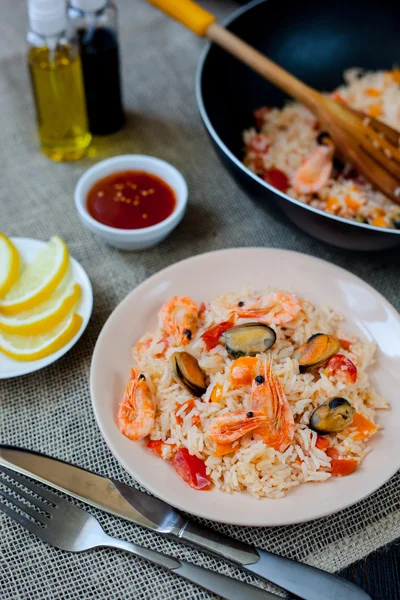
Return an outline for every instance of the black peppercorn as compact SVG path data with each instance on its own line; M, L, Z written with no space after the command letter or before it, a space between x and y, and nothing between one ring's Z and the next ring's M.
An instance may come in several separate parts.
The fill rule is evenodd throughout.
M144 374L142 372L138 377L139 380L146 380L146 378Z
M255 414L251 411L250 410L247 414L248 419L249 418L252 418L254 415Z
M260 385L260 384L264 383L265 379L262 375L258 375L255 379L256 383Z
M243 301L239 301L238 303L238 307L240 307L244 306L244 302Z
M188 339L190 341L192 337L192 334L191 330L187 329L184 329L184 333Z

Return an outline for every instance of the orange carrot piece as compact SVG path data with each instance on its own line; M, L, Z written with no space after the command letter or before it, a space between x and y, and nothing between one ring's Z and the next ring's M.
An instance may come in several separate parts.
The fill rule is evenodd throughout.
M369 96L373 97L377 97L381 95L381 91L375 88L367 88L366 90L366 94Z
M233 441L232 443L224 444L217 444L217 448L215 454L215 456L223 456L227 454L229 454L235 451L239 446L237 444L234 449L233 445L234 443Z
M231 383L236 386L244 385L248 385L252 383L254 369L256 365L258 360L256 357L251 357L247 356L245 357L241 357L237 359L233 362L231 367L230 374Z
M349 209L354 211L355 213L361 207L361 203L353 198L349 195L348 194L345 198L345 202L347 206Z
M381 106L377 104L371 104L368 109L368 115L373 117L377 117L381 116L383 111Z
M222 384L216 384L214 387L210 396L210 401L213 402L218 402L221 400L222 396L222 392L223 388Z
M396 82L396 83L400 85L400 69L396 68L391 72L392 79Z
M325 210L332 213L335 213L339 210L340 206L338 199L334 196L332 196L328 198L328 199L325 206Z
M387 223L385 218L382 216L378 216L373 219L372 218L371 224L378 227L387 227Z
M350 427L352 428L356 427L357 429L356 435L352 439L359 440L363 440L369 437L376 432L377 428L373 422L363 415L359 413L355 413L353 417L353 421Z

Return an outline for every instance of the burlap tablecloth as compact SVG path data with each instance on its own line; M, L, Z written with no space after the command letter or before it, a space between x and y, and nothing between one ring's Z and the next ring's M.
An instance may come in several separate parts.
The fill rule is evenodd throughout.
M0 382L0 442L36 449L136 485L110 454L99 432L92 413L89 390L89 372L93 347L106 318L127 293L151 274L183 258L214 249L236 246L268 246L288 248L318 256L348 268L378 289L395 305L399 305L399 271L395 253L374 256L338 251L313 240L286 222L275 218L251 202L219 164L200 121L194 97L194 73L203 42L140 0L119 0L125 100L129 118L128 126L119 134L94 144L93 157L73 164L55 164L47 160L37 149L35 120L25 63L25 2L21 0L2 0L0 31L0 230L11 236L23 236L47 240L55 232L67 241L72 255L81 262L92 280L95 295L94 312L86 332L70 353L50 367L29 376ZM148 153L171 161L184 173L190 188L189 208L183 223L163 244L142 253L122 253L103 244L80 225L74 208L73 192L76 181L85 168L102 158L122 153ZM212 598L205 591L124 553L111 550L99 550L80 555L67 554L47 546L2 515L0 519L0 587L2 599L124 599L179 600ZM400 478L398 474L371 497L336 515L309 524L273 529L257 529L211 525L249 543L335 571L400 536ZM129 539L252 581L227 564L92 509L109 534ZM204 3L223 17L236 7L233 2L212 1Z

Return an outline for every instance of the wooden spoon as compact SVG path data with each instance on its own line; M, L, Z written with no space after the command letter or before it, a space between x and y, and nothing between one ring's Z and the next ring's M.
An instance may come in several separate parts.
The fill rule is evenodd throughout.
M239 59L268 80L304 104L315 114L323 129L329 132L339 152L356 167L359 172L377 188L394 201L400 204L400 133L376 119L339 103L311 88L222 26L216 22L216 17L191 0L147 0L152 4L183 24L198 35L206 37Z

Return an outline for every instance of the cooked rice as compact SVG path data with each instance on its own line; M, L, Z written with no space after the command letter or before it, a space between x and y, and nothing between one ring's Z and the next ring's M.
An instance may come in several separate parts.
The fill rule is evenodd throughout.
M165 351L166 333L160 328L144 336L133 350L133 356L140 370L145 374L156 403L156 419L149 438L164 441L163 459L171 459L176 448L184 446L193 454L206 461L207 473L216 487L228 493L247 490L256 497L282 498L290 488L309 481L325 481L331 477L330 468L331 459L316 447L317 434L308 427L312 411L331 396L345 396L358 412L374 422L376 409L388 408L388 403L371 388L366 369L374 362L375 344L362 342L342 330L342 318L326 306L317 307L305 300L301 300L301 309L295 319L281 326L272 325L278 338L271 350L274 371L279 377L288 400L296 423L293 443L283 453L267 447L260 437L251 433L238 440L234 454L215 457L216 445L210 439L207 432L211 418L232 411L251 410L251 386L234 387L230 380L230 367L232 362L222 344L207 352L201 335L210 327L226 319L229 315L228 308L259 293L248 289L238 294L225 294L206 304L206 308L199 318L199 330L188 345L176 348L173 337L168 338L169 348ZM317 376L310 373L299 374L298 361L292 358L294 351L312 335L318 332L332 334L352 342L350 350L340 350L357 365L358 373L356 384L345 384L323 375L321 367ZM193 398L189 391L173 379L169 358L175 351L186 351L195 356L208 378L208 388L202 398L196 398L194 407L187 413L185 403ZM368 451L367 442L354 440L348 429L345 433L330 434L331 445L343 455L361 461ZM211 394L216 383L222 385L222 393L218 401L211 401ZM252 319L240 319L236 323L247 322Z
M266 107L256 110L257 127L244 131L245 153L244 163L254 172L267 178L266 172L270 169L279 169L288 177L288 185L287 194L312 206L340 216L382 227L400 228L400 209L398 205L373 187L350 165L336 165L327 183L315 194L300 194L292 186L293 177L302 164L316 149L318 145L317 139L322 130L315 116L305 107L297 102L288 102L282 109ZM365 112L367 122L369 114L400 131L400 70L372 72L364 72L360 69L353 68L344 72L345 84L332 93L332 97L352 107Z

